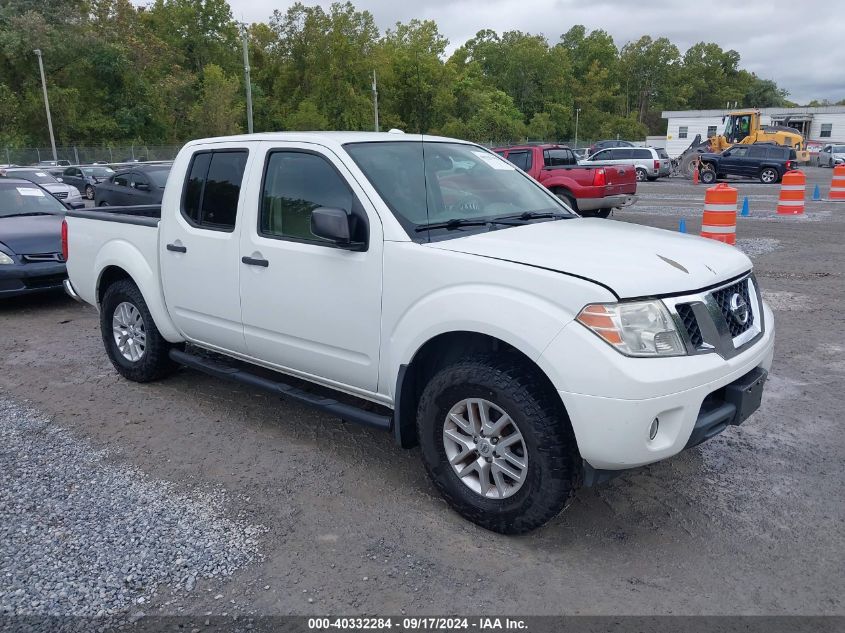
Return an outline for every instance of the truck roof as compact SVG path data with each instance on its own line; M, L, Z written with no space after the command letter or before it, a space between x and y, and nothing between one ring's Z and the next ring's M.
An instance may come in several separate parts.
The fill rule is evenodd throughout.
M495 151L520 149L531 149L535 148L542 149L570 149L567 145L555 144L542 144L544 143L536 144L530 144L500 146L492 149Z
M253 141L270 141L307 142L342 145L346 143L414 141L419 142L423 140L430 141L446 141L470 144L469 142L446 137L416 134L406 134L400 131L392 132L329 131L328 131L303 132L267 132L191 140L186 146L203 145L208 144Z

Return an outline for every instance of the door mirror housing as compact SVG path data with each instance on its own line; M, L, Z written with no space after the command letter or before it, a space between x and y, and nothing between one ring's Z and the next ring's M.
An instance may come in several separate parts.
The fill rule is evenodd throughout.
M366 250L366 243L353 240L357 218L342 208L318 207L311 213L310 228L312 233L316 236L332 242L339 247L351 250Z

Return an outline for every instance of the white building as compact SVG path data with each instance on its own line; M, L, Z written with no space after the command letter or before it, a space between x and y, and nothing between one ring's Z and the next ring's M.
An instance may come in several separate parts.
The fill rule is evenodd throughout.
M804 136L807 141L807 149L815 153L823 146L830 143L845 143L845 106L824 106L826 107L760 108L762 125L786 125L798 129ZM686 149L698 133L704 139L724 131L723 117L733 110L722 110L664 111L661 116L667 120L666 149L670 156L676 157Z

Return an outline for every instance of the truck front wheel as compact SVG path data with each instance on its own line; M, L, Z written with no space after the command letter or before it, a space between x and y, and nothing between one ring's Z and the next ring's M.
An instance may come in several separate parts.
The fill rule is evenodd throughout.
M102 302L100 313L101 331L106 351L115 369L127 379L138 382L147 382L163 377L174 370L177 366L168 356L171 346L159 333L140 290L131 280L121 279L112 284L106 289Z
M487 529L504 534L520 534L539 527L559 513L573 496L581 481L581 461L572 429L562 405L550 385L516 357L505 355L468 358L440 370L425 387L418 407L417 420L423 459L430 478L448 503L465 518Z

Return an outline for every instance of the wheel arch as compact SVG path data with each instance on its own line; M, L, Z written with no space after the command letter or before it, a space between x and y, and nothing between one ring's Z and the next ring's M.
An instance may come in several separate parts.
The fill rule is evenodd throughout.
M105 247L100 253L96 267L99 271L95 288L95 295L98 308L102 306L102 301L108 286L122 279L128 279L136 285L143 296L157 328L164 339L172 343L179 343L185 340L172 321L165 305L160 278L137 250L130 246L117 244L113 242Z
M439 370L457 360L473 354L498 353L512 356L517 362L530 369L566 410L550 378L536 362L516 346L492 335L473 331L451 331L441 333L429 339L419 347L407 363L400 365L394 393L394 418L393 429L394 437L398 445L404 448L412 448L418 444L416 421L417 408L423 391L428 382Z

